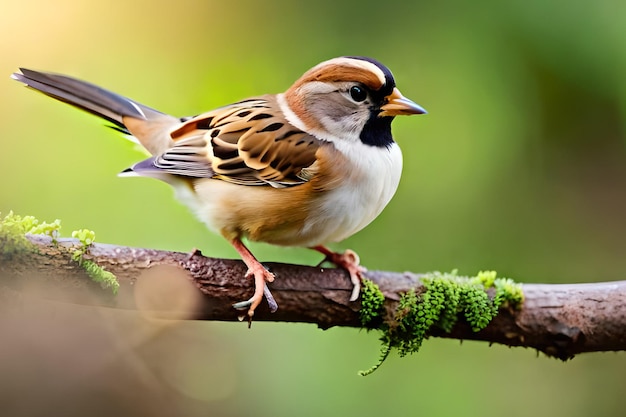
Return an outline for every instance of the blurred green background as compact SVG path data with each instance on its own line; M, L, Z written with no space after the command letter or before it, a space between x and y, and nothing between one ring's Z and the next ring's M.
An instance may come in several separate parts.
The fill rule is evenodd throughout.
M182 116L194 114L256 94L283 91L309 67L339 54L374 56L392 69L402 93L428 109L429 115L395 120L394 133L404 152L405 167L399 192L381 216L367 229L335 247L356 249L367 268L418 272L455 269L470 274L486 268L523 282L583 282L625 279L626 259L626 4L618 1L545 0L409 2L405 1L223 2L193 0L123 2L0 0L0 108L2 112L0 166L0 212L11 210L51 221L60 217L66 234L82 226L94 229L100 242L186 251L196 247L212 257L237 257L225 240L209 233L173 196L167 185L150 179L117 179L116 174L143 156L97 119L24 89L8 76L20 66L69 74L101 85L163 111ZM626 354L618 353L586 354L564 364L529 350L437 339L428 341L419 354L402 359L394 355L372 377L357 377L356 370L368 368L378 356L378 336L353 329L318 330L313 325L256 323L249 332L244 324L196 322L158 324L129 313L105 314L90 308L52 306L54 314L34 312L4 340L0 353L0 414L14 415L110 415L163 415L286 416L412 414L432 416L619 416L626 405ZM320 257L304 249L283 249L255 243L251 248L263 260L315 264ZM29 396L34 390L45 391L39 406ZM48 333L29 330L44 323Z

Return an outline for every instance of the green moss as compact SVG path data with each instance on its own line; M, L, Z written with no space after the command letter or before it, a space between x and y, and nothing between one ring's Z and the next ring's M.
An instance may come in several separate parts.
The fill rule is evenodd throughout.
M11 210L0 222L0 240L2 249L1 258L8 259L25 254L37 252L37 247L26 238L26 234L36 235L41 234L51 237L54 244L60 235L61 221L57 219L53 223L42 222L32 216L24 216L16 215ZM104 288L110 288L115 295L120 285L114 275L100 267L92 261L84 260L84 256L95 239L95 232L85 229L73 231L72 236L80 241L80 246L69 248L73 260L79 263L85 270L88 276L94 281L99 283Z
M10 211L0 222L0 239L2 242L2 251L1 255L3 259L9 259L20 254L36 252L36 247L29 242L24 235L29 234L44 234L50 236L54 241L58 236L61 225L58 219L51 223L41 222L33 216L20 216Z
M88 252L89 248L95 240L95 232L87 229L80 229L72 232L72 237L79 240L81 245L72 249L72 259L77 262L83 267L89 277L95 282L99 283L103 289L111 289L113 294L117 294L119 287L119 283L114 274L105 270L92 261L84 259L84 255Z
M369 375L375 371L381 366L388 356L392 349L392 347L390 343L385 343L381 348L380 356L378 362L370 368L364 371L360 371L357 373L361 376L365 376Z
M384 296L377 285L373 282L371 280L363 279L361 293L361 302L360 317L362 326L368 329L374 329L379 327L382 323L384 316Z
M85 270L89 277L95 282L99 283L103 289L111 289L114 295L118 293L119 287L119 283L116 278L115 275L110 272L105 270L92 261L87 260L83 260L79 262Z
M81 230L76 230L72 232L72 237L79 240L83 246L87 247L92 244L95 240L95 232L87 229L79 229Z
M498 313L500 309L505 307L514 308L521 306L523 299L522 286L507 278L497 278L495 271L481 271L476 277L459 277L455 271L450 273L433 272L425 275L421 278L422 287L419 293L412 289L402 295L395 309L393 316L381 321L378 327L382 332L381 340L383 344L379 361L371 369L358 373L362 375L367 375L378 369L393 348L397 349L401 357L418 351L424 341L435 328L447 333L451 331L460 317L464 318L474 331L479 331L486 327ZM361 313L361 318L365 327L372 328L372 317L379 317L385 309L379 297L373 297L372 294L382 294L376 285L371 281L363 286L367 288L367 294L364 293L366 311ZM376 313L371 313L374 304Z

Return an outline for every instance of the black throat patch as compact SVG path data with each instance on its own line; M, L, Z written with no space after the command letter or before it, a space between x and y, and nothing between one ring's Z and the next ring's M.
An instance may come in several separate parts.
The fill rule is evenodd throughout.
M378 117L378 111L371 113L370 117L366 123L360 135L360 139L364 144L376 147L384 147L389 148L394 142L391 131L391 123L394 118L389 116L385 117Z

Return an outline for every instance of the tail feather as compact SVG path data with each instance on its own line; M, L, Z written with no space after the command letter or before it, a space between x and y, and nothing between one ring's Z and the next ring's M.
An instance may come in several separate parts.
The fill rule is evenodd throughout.
M171 139L164 128L180 123L179 119L165 114L127 98L87 82L62 75L20 68L20 72L13 73L11 78L23 83L27 86L44 94L102 118L112 123L115 130L134 135L149 152L155 154L170 146Z

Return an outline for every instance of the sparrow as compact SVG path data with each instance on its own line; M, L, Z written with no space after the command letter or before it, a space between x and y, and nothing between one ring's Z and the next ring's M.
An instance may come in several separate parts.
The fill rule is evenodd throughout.
M427 113L424 109L401 94L389 69L375 59L357 56L344 56L325 61L308 70L284 93L248 98L193 117L174 117L92 84L68 76L22 68L12 78L51 97L103 118L114 128L142 145L152 157L137 163L120 174L124 176L141 176L159 179L173 186L177 196L202 222L230 242L248 268L246 278L254 278L255 292L249 300L236 303L234 307L247 312L249 322L265 294L272 312L278 307L265 283L274 281L275 275L261 264L244 243L244 239L277 245L309 247L323 254L326 260L347 271L353 284L351 301L358 299L362 275L365 271L354 251L332 252L325 244L344 240L362 229L376 218L394 195L400 181L402 166L401 150L392 137L391 124L395 116Z

